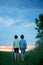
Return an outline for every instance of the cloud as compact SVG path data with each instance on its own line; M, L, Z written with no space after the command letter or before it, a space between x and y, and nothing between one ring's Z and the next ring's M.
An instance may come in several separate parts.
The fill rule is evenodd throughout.
M4 18L4 17L0 17L0 25L5 26L6 30L5 29L2 29L3 31L2 30L0 35L0 41L2 41L0 42L0 45L12 45L13 36L14 36L14 34L18 34L18 35L21 35L23 33L24 35L30 35L30 37L28 38L27 36L26 39L27 39L27 42L29 38L30 38L30 41L29 42L31 42L31 38L30 37L32 36L30 34L31 34L35 25L33 22L31 22L32 21L22 16L15 19L7 17ZM6 27L8 27L8 29ZM30 30L31 28L32 30ZM11 27L11 26L13 26ZM16 27L15 27L16 26ZM10 28L9 27L10 27ZM10 43L10 44L9 44Z
M14 24L14 20L10 18L8 18L0 17L0 25L7 27L9 27L13 25Z
M27 26L31 21L30 20L25 18L21 16L22 17L14 18L16 19L6 17L4 18L5 17L0 17L0 25L4 26L5 27L18 26L23 26L21 25Z
M8 46L13 45L11 41L5 40L4 41L0 41L0 46Z
M29 23L27 24L26 24L23 26L28 27L35 26L35 23Z

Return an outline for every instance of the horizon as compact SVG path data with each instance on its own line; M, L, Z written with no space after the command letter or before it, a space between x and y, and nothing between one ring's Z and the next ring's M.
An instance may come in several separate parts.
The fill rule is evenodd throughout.
M13 46L0 46L0 51L5 51L6 53L6 51L10 52L14 51L12 50ZM27 46L26 51L29 51L34 49L35 48L37 47L33 45L30 46ZM20 53L20 48L19 51Z

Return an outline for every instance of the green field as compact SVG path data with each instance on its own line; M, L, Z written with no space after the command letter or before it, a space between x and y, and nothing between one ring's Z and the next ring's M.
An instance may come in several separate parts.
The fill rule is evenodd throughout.
M21 60L21 56L20 53L17 61L16 62L11 52L1 52L0 50L0 65L43 65L43 45L41 46L40 46L30 51L26 52L25 60L23 61Z
M16 62L11 52L0 52L0 65L27 65L31 62L29 62L29 58L28 57L27 59L28 53L27 54L26 52L27 56L25 56L25 60L23 61L22 62L21 57L20 53L17 61Z

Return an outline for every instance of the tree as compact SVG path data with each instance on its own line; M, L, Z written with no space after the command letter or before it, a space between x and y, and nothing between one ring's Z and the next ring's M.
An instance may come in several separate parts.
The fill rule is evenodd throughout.
M36 43L37 44L38 42L38 45L43 44L43 14L39 14L39 17L35 19L36 28L35 28L37 31L38 32L36 38L38 39Z

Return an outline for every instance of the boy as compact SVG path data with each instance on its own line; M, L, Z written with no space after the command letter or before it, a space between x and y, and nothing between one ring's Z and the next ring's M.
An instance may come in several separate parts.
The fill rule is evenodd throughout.
M20 38L21 38L20 42L20 46L21 54L22 60L24 60L25 52L26 46L27 48L26 40L24 40L24 35L21 35Z
M16 36L15 34L13 43L14 55L16 61L16 55L18 55L19 51L19 42L17 34Z

